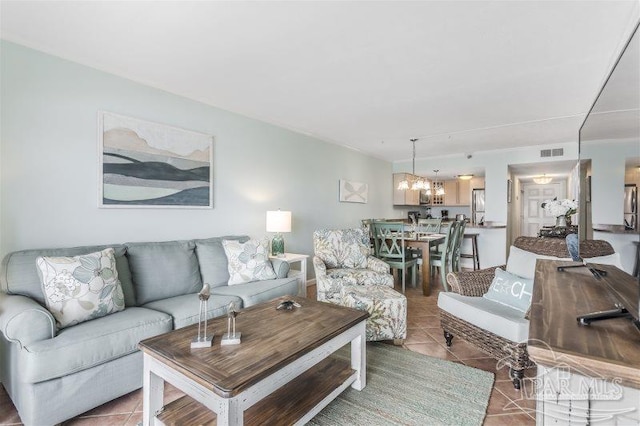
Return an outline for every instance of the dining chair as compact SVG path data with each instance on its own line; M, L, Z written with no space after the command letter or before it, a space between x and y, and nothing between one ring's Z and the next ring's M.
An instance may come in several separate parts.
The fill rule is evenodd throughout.
M442 223L442 219L440 218L437 219L433 218L424 218L422 219L418 219L417 237L423 236L427 234L435 233L439 233L441 229Z
M449 291L448 285L446 281L446 276L449 269L450 271L451 260L454 250L454 244L460 223L459 221L451 222L445 235L445 242L440 246L443 250L430 253L430 262L432 269L439 269L439 275L445 291ZM428 273L428 271L423 271L423 273Z
M405 242L404 224L399 222L395 223L385 222L373 222L375 250L378 258L386 262L391 268L396 270L401 274L402 288L402 292L405 293L405 283L407 270L411 269L411 282L412 286L416 286L416 277L417 259L413 259L409 256Z
M419 239L427 235L440 232L442 225L442 218L423 218L417 220L416 238ZM421 266L422 251L420 248L413 247L409 243L411 257L420 259L418 263L419 267Z
M466 226L466 221L458 221L458 228L456 232L455 239L453 243L453 249L451 259L451 272L460 272L460 264L461 248L464 238L464 233Z

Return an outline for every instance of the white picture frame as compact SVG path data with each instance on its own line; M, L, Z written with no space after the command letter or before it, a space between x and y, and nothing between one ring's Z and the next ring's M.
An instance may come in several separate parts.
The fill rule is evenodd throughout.
M213 136L202 133L121 115L105 111L98 111L99 164L98 171L98 207L103 208L174 208L207 209L213 208Z
M362 203L368 203L368 184L364 183L346 180L339 180L339 202Z

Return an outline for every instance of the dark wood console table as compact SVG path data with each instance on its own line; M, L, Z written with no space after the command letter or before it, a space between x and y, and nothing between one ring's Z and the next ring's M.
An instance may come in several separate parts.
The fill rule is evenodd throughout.
M577 316L613 308L614 301L622 299L637 306L639 283L637 279L613 266L595 265L600 269L607 271L607 276L597 281L587 268L568 269L563 272L556 271L558 266L576 263L558 261L538 260L536 267L530 321L528 351L531 359L538 364L537 391L537 424L640 424L640 332L629 319L619 318L593 323L589 326L579 325ZM606 279L615 289L619 297L614 299L605 284Z

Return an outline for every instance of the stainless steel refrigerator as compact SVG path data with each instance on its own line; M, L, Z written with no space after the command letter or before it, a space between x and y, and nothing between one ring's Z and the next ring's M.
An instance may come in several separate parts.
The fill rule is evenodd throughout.
M471 219L474 224L480 224L484 223L485 211L485 189L472 189L472 214Z
M629 184L625 185L624 208L624 224L627 229L637 229L638 223L637 200L637 188L635 184Z

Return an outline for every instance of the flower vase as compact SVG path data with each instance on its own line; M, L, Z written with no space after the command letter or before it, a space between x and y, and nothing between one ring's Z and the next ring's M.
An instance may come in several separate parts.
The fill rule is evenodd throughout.
M567 217L563 215L564 216L557 216L556 218L556 222L555 227L566 227L567 225Z

